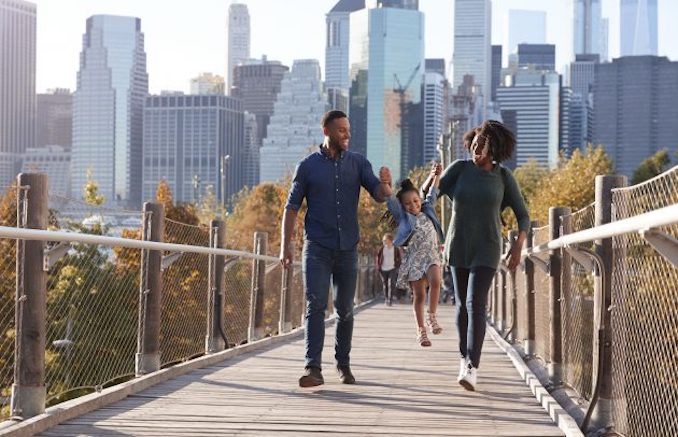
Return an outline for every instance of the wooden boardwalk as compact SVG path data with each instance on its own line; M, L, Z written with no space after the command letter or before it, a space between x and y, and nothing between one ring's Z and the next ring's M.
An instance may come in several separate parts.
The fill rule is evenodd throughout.
M328 328L324 354L325 385L310 389L299 388L297 384L303 365L303 339L245 354L155 386L109 406L56 426L40 435L51 436L80 435L103 436L206 436L251 435L300 436L320 433L324 435L463 436L559 436L564 435L538 403L506 355L488 336L483 353L477 392L466 392L456 382L458 363L452 305L440 307L439 318L445 330L441 336L432 336L433 346L424 350L415 343L413 317L410 305L396 305L392 307L377 304L357 313L351 365L359 383L352 386L339 384L333 365L333 326Z

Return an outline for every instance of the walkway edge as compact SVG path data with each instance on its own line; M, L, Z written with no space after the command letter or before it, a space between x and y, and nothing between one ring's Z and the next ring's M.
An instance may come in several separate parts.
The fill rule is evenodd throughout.
M61 403L47 409L45 413L23 421L16 421L8 420L0 423L0 436L25 437L34 435L66 421L117 402L155 385L196 370L216 364L249 352L292 340L303 335L304 331L302 326L292 331L278 336L270 337L181 363L138 378L107 388L98 393L94 393ZM372 305L378 299L372 299L355 306L355 312L360 311ZM331 325L335 320L334 315L324 321L327 326ZM299 357L300 367L303 363L303 357Z
M536 375L531 371L518 352L507 342L503 339L491 325L488 325L487 331L495 342L509 357L518 371L521 377L532 392L538 401L560 429L565 433L566 437L583 437L584 435L573 418L551 395L541 384Z

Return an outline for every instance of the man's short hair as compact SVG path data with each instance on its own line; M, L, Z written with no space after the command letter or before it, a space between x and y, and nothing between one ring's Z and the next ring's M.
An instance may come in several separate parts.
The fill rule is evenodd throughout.
M323 115L323 116L321 120L321 126L324 128L328 126L334 119L343 118L347 118L347 116L345 112L338 110L332 110L327 112Z

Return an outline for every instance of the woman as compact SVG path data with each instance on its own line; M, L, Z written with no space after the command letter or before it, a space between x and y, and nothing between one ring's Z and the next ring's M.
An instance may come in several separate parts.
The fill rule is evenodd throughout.
M501 210L506 206L511 207L518 220L520 234L507 254L508 268L515 269L520 260L520 255L529 227L530 219L521 193L511 171L499 164L513 155L516 144L515 135L499 121L487 120L480 126L466 133L464 137L464 145L472 155L472 160L457 160L447 168L441 178L439 188L441 195L445 194L453 201L452 214L446 240L446 254L452 271L456 300L456 317L461 358L458 382L468 390L475 390L482 347L485 334L487 297L490 285L500 260L501 242Z

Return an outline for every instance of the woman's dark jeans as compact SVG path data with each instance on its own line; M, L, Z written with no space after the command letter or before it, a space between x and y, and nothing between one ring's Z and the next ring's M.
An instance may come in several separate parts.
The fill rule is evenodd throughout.
M479 266L471 269L451 267L455 291L456 303L456 322L458 331L460 352L462 358L468 357L474 367L478 369L486 328L486 309L488 292L496 270L489 267Z

